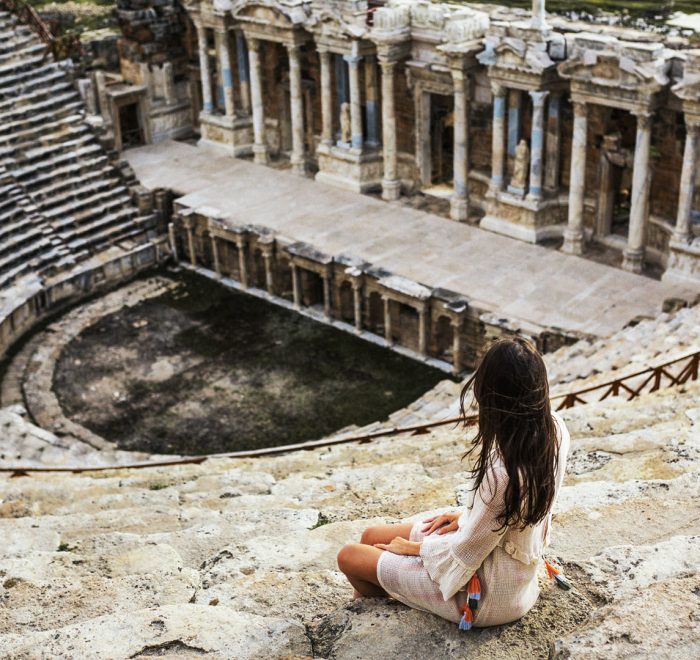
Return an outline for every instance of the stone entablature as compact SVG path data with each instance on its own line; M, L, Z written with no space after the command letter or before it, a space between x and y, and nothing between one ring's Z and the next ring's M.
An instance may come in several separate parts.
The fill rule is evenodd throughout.
M603 25L590 32L560 17L548 22L542 0L533 2L532 13L488 6L483 9L421 0L354 1L258 0L206 0L185 4L198 36L202 103L199 115L202 142L237 156L252 154L258 164L283 155L297 175L313 174L318 181L359 193L378 191L389 201L414 190L449 200L452 219L480 223L483 228L530 242L563 239L563 250L580 255L591 240L623 252L623 267L638 273L648 261L677 270L686 257L699 201L679 190L677 213L666 184L659 204L652 183L657 149L654 126L664 122L662 134L684 136L675 130L673 112L686 114L689 156L694 152L695 117L699 117L697 57L677 40L667 49L662 37ZM613 138L623 122L625 148L634 152L630 163L596 170L588 160L601 157L600 146ZM674 145L668 139L658 160L675 158ZM670 258L679 237L686 247ZM693 170L686 169L681 187L685 190Z
M440 288L434 289L349 255L329 255L308 244L274 233L264 227L237 224L224 217L218 209L207 207L193 208L179 205L169 229L171 250L177 260L217 277L236 282L238 286L308 313L316 317L362 335L370 333L374 342L381 338L385 345L403 351L407 350L420 359L435 360L442 366L450 365L455 373L474 366L488 341L503 335L525 334L547 351L574 340L573 336L554 328L547 328L516 320L497 317L488 304L468 300L462 295Z

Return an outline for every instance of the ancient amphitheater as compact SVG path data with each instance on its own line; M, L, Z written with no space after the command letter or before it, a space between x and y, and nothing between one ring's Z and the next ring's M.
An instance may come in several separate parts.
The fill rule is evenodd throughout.
M696 190L700 55L689 37L647 33L545 15L541 1L531 11L404 0L381 2L120 0L119 71L58 58L57 42L36 13L19 0L0 0L0 529L0 656L11 658L423 658L430 657L557 658L698 657L700 653L700 231ZM102 319L173 290L184 272L250 295L443 372L445 380L387 418L291 446L199 456L126 451L82 424L62 406L57 367L67 347ZM553 398L572 434L572 449L547 558L563 566L574 587L566 593L541 575L542 596L531 612L514 624L462 633L453 625L386 599L353 599L335 560L338 549L370 523L398 521L466 501L468 465L459 460L470 433L454 425L460 384L493 338L529 336L546 355Z

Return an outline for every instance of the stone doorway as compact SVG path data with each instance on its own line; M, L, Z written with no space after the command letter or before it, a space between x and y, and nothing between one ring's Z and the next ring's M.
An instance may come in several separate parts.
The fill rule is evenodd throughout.
M599 175L600 180L596 227L596 233L598 237L603 238L609 237L615 242L619 238L626 239L629 231L633 162L634 158L632 149L626 145L626 141L618 130L604 136L601 148Z
M430 135L431 157L430 181L433 186L449 186L449 194L452 194L454 140L453 124L454 120L454 97L435 94L430 94Z
M121 145L122 149L138 146L145 144L143 129L141 123L140 111L138 102L121 105L118 112L119 116L119 126L121 138Z

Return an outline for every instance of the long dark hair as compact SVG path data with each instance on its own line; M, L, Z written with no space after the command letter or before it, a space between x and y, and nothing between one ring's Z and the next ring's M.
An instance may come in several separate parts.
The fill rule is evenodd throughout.
M476 454L476 462L472 469L473 489L478 490L484 479L490 479L495 454L502 460L508 475L503 508L496 521L501 525L499 532L510 526L524 527L536 524L546 517L554 501L559 449L556 424L551 413L548 382L545 364L537 349L529 342L520 338L497 340L483 357L476 371L463 388L460 398L460 408L463 419L467 423L467 394L473 386L474 399L478 407L478 431L472 445L463 458Z

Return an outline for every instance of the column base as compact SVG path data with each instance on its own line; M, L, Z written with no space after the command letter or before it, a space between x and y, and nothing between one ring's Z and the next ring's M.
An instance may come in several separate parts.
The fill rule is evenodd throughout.
M583 249L584 237L582 231L572 231L567 228L564 232L564 242L561 248L561 251L567 254L575 255L579 255L583 254Z
M643 267L644 253L644 249L625 249L623 253L623 259L622 268L627 271L638 274L642 272Z
M306 172L305 161L303 160L294 160L294 158L291 162L292 173L299 176L305 176Z
M400 198L401 191L401 185L400 181L395 179L391 180L387 179L382 179L382 198L386 201L394 201Z
M266 165L269 161L268 149L266 145L260 144L253 144L253 150L254 162L257 164L261 164Z
M468 198L453 196L450 200L450 218L456 221L466 221L468 218Z

